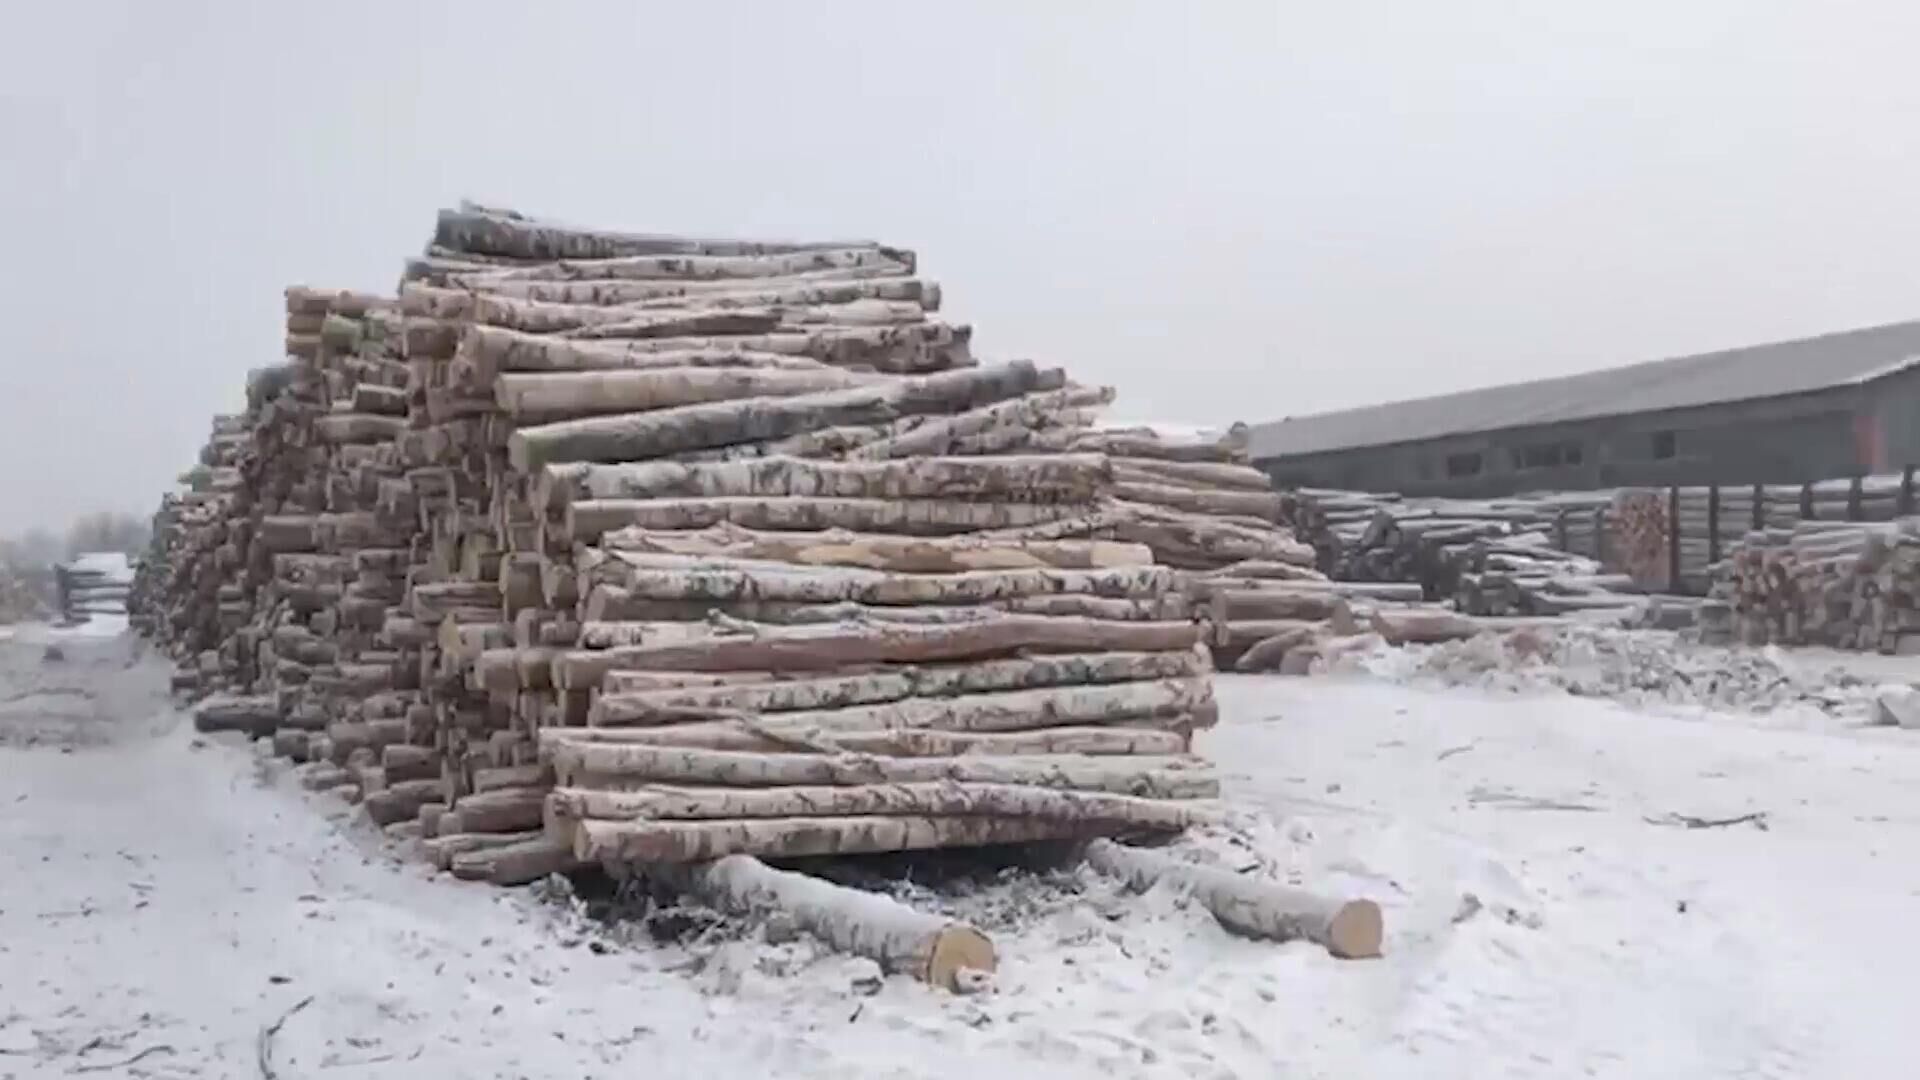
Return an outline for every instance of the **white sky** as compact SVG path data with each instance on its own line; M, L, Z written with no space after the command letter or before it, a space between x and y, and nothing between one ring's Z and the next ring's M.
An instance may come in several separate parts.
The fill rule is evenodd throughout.
M1206 423L1281 416L1908 318L1920 313L1920 78L1913 72L1920 6L1895 0L1333 4L1229 2L433 3L33 3L0 1L0 201L11 221L0 262L0 453L8 461L0 533L98 508L146 511L194 454L213 411L238 407L245 369L278 359L286 283L389 289L441 206L465 196L586 223L657 230L877 238L915 248L985 355L1030 356L1119 387L1121 415Z

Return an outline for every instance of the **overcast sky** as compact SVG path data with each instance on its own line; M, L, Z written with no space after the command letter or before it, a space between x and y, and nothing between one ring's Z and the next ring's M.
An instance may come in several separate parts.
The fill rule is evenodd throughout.
M80 2L8 4L0 58L0 240L2 532L100 507L146 511L197 450L212 412L239 407L245 369L279 358L282 286L294 282L386 290L429 233L435 208L465 197L597 225L802 238L865 236L915 248L985 355L1035 357L1118 387L1123 416L1198 422L1256 420L1920 316L1920 78L1913 73L1920 5L1893 0L1615 0L1607 4L1173 2L720 3Z

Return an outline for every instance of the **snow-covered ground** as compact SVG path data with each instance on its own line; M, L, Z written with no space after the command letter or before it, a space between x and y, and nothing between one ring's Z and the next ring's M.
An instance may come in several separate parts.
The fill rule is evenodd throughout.
M0 1076L258 1076L263 1034L279 1077L885 1076L1322 1077L1891 1077L1911 1075L1904 1029L1920 955L1920 733L1872 729L1814 710L1763 718L1708 712L1680 715L1561 695L1399 685L1376 676L1222 679L1223 724L1202 742L1227 773L1232 822L1191 841L1230 863L1376 897L1388 909L1388 957L1342 963L1311 947L1237 941L1170 895L1123 896L1101 881L1066 871L915 898L964 913L992 932L1004 960L995 992L955 998L898 978L877 984L863 963L729 933L680 947L628 944L547 899L427 878L326 802L300 792L243 746L195 738L160 702L164 671L122 640L65 643L66 660L43 664L39 642L0 642L0 728L35 724L34 746L0 738ZM1762 822L1689 829L1682 820L1761 814Z

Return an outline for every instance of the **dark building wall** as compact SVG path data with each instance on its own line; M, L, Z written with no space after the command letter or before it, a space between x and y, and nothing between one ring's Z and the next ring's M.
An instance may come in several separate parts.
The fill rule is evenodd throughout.
M1861 386L1830 389L1813 394L1446 437L1425 441L1260 461L1280 486L1316 486L1479 498L1535 490L1698 484L1797 483L1920 464L1920 372L1907 372Z

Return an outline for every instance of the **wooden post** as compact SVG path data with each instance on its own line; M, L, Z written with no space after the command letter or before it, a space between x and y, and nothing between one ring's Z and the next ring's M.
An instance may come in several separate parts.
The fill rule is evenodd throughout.
M1717 484L1710 484L1708 489L1707 519L1709 532L1708 543L1708 562L1710 566L1720 561L1720 532L1719 528L1720 518L1720 490Z
M1753 487L1751 530L1758 531L1764 528L1765 522L1766 488L1763 483L1756 482Z
M1677 594L1680 590L1680 522L1678 486L1669 486L1667 505L1668 589Z
M1815 520L1812 486L1811 482L1807 482L1802 485L1800 493L1800 519L1805 520Z
M1903 469L1901 486L1898 499L1898 516L1904 517L1913 514L1913 484L1915 469L1914 465L1908 465Z
M1604 506L1596 508L1593 512L1593 528L1595 539L1595 551L1594 558L1604 565L1608 556L1606 528L1607 524L1607 511Z
M1555 513L1555 549L1561 551L1569 551L1567 524L1567 510L1563 508Z
M1862 517L1862 489L1863 481L1861 475L1857 474L1851 478L1848 496L1847 511L1847 521L1859 521Z

